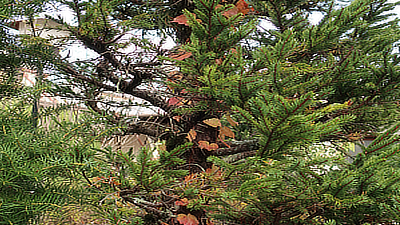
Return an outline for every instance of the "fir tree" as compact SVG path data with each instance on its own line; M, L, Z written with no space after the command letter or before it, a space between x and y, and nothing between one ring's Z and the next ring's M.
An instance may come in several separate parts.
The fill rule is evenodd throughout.
M69 40L79 42L98 54L97 58L85 61L69 62L60 56L52 62L54 75L59 78L53 85L53 93L82 101L99 116L125 134L140 133L160 139L159 160L152 159L150 149L144 149L138 156L120 152L105 152L111 166L100 171L108 182L90 183L99 202L110 199L100 193L118 193L119 210L107 213L111 223L127 222L151 224L209 224L221 222L232 224L357 224L398 222L398 167L396 163L398 148L396 131L398 130L399 62L395 46L400 37L398 33L398 19L391 19L388 13L397 3L373 0L356 0L349 3L339 3L332 1L240 1L196 0L177 6L173 3L101 1L63 1L76 15L77 23L73 24L54 18L71 32ZM176 32L172 37L182 44L169 52L145 38L155 29L161 35L171 32ZM138 98L146 102L142 105L160 111L156 116L131 118L119 112L136 104ZM353 160L348 160L346 143L358 141L367 134L379 136ZM108 101L102 93L113 92L130 96L130 101L123 102ZM311 12L323 14L322 20L314 25L308 20ZM264 25L267 21L273 24L274 29L266 29ZM132 30L140 30L143 35L134 36ZM134 52L128 46L138 47Z

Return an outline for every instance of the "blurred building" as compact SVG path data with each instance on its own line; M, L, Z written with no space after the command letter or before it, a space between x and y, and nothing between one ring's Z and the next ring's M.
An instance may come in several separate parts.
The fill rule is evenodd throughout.
M63 30L61 25L51 20L50 20L43 18L36 18L31 22L27 20L20 20L12 22L9 26L14 29L19 31L19 34L24 35L32 35L34 30L37 35L38 35L43 38L50 39L50 38L55 40L57 40L53 38L61 38L65 37L69 35L69 31Z

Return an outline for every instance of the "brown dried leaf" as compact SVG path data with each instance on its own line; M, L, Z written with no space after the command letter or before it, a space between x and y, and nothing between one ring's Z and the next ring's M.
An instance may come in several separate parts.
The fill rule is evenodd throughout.
M215 143L211 143L210 145L208 141L199 141L198 144L199 142L199 146L201 149L205 149L209 151L215 150L219 148L219 146Z
M179 16L178 16L174 18L171 22L175 22L179 24L186 25L184 26L189 26L188 19L184 14ZM201 23L202 21L200 19L196 19L196 16L193 12L192 15L193 15L197 22Z
M206 150L212 151L213 150L217 150L219 147L216 143L212 143L208 146L210 147Z
M209 142L207 141L199 141L198 143L200 148L203 149L207 149L209 145Z
M179 24L182 24L186 26L189 26L187 17L183 14L183 15L178 16L174 18L171 22L175 22Z
M189 183L195 180L196 179L198 174L196 173L192 174L190 174L186 176L185 177L184 183L185 181L185 183Z
M214 8L217 9L222 8L224 6L220 4L219 4Z
M186 138L191 142L196 139L197 133L194 129L191 129L188 134Z
M190 52L186 52L182 50L180 50L176 53L171 54L170 53L169 58L181 61L192 56L192 53Z
M199 223L197 219L194 215L188 214L189 215L182 214L178 214L177 219L180 224L185 225L198 225Z
M184 198L175 202L175 205L180 206L185 206L189 204L189 200L186 198Z
M175 121L180 122L180 121L182 118L182 116L174 116L172 117Z
M229 18L238 14L239 12L238 8L235 6L234 7L224 12L223 15Z
M209 219L207 219L206 225L214 225L214 223Z
M248 14L250 11L254 11L254 9L250 7L249 7L248 3L245 2L245 0L239 0L233 8L228 10L223 13L224 16L228 17L228 18L236 15L240 13L242 13L244 15Z
M182 98L177 97L173 97L168 100L168 105L173 106L177 106L182 105Z
M220 134L222 137L223 140L225 136L229 137L234 138L235 136L234 132L229 128L225 126L222 126L220 132Z
M236 4L237 9L238 7L239 12L244 14L245 15L249 13L251 11L255 11L254 8L249 7L249 5L244 1L246 0L239 0Z
M356 132L355 133L351 133L346 135L349 140L353 141L357 141L361 139L362 139L362 137L360 133Z
M166 151L166 144L165 143L161 143L163 144L157 145L157 146L160 151Z
M230 125L233 126L233 127L238 125L239 123L235 121L231 118L229 114L227 114L226 117L227 120Z
M221 122L220 121L218 118L213 118L205 120L203 122L208 125L212 127L217 127L221 126Z
M207 168L205 172L202 172L205 174L209 176L213 176L213 177L218 179L221 178L222 178L222 172L219 167L218 167L214 165L213 164L211 168Z

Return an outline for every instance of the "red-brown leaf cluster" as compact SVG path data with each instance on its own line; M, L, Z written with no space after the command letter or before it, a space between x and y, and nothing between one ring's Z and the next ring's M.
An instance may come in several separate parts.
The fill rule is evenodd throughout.
M254 11L254 8L249 7L248 3L247 3L243 0L239 0L234 7L224 12L223 15L229 18L230 17L234 16L240 13L242 13L244 15L248 14L250 11Z
M183 214L179 214L177 217L178 222L183 225L198 225L199 223L197 219L194 215L188 214L187 215Z

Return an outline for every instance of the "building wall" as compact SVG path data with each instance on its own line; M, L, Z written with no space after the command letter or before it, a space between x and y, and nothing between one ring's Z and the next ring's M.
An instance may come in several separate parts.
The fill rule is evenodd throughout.
M68 31L62 29L61 25L51 20L49 20L42 18L38 18L33 21L34 29L32 29L31 24L29 24L29 21L25 20L17 21L13 23L12 27L18 30L19 30L20 34L27 35L32 35L35 28L36 35L38 35L43 38L49 39L50 38L60 38L65 37L69 35Z
M132 149L134 154L137 154L142 147L152 147L154 141L145 135L140 134L133 134L135 135L114 136L106 138L103 140L102 145L104 147L111 146L114 151L118 151L127 152L131 149Z

